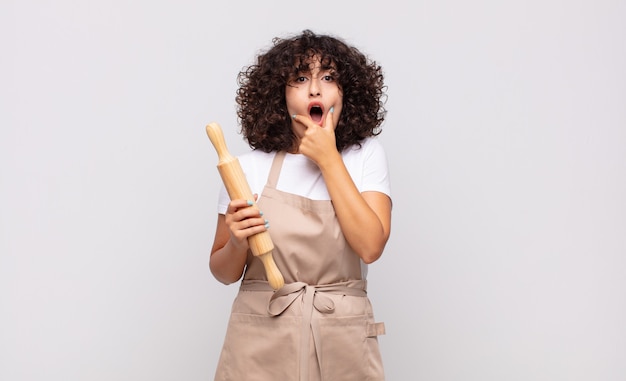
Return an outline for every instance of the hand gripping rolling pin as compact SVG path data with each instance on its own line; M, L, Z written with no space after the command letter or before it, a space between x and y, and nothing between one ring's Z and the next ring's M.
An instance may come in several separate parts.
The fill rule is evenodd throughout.
M254 203L251 207L257 208L254 198L241 167L237 158L232 156L228 151L221 128L217 123L213 122L206 125L206 132L217 152L219 160L217 167L224 184L231 200L236 199L243 199L252 201ZM267 230L248 237L248 243L253 255L261 260L264 266L267 278L270 285L276 291L284 285L284 280L272 257L272 252L274 245Z

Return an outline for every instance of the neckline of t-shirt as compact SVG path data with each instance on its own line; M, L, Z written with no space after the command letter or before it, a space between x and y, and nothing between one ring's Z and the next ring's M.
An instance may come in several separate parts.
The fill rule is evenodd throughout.
M311 162L311 159L310 159L303 154L299 153L291 153L287 152L285 158L291 162L302 163L306 163Z

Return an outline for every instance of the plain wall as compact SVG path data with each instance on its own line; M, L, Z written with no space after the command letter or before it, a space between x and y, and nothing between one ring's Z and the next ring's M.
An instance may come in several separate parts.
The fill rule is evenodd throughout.
M275 38L307 30L338 35L362 50L384 67L388 89L387 116L380 139L388 150L394 201L392 236L383 257L370 266L369 292L378 320L386 322L387 335L379 337L388 380L469 381L587 380L622 381L626 378L626 22L626 4L622 1L362 1L356 2L233 1L12 1L0 4L0 380L211 380L214 372L237 284L223 286L209 274L208 258L216 221L217 157L203 129L211 120L222 124L230 150L239 155L248 149L238 132L234 101L237 73Z

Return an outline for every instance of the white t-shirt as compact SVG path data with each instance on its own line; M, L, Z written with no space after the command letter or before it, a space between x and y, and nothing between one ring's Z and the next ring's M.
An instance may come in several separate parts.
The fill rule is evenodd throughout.
M375 138L367 138L362 143L361 147L355 146L345 149L342 153L343 161L357 188L360 192L371 191L378 191L391 197L391 192L386 154L380 142ZM302 154L288 154L287 154L283 163L277 185L278 190L294 194L315 200L329 200L330 198L321 172L315 163ZM253 194L258 194L260 199L262 192L267 180L275 152L266 153L260 150L254 150L238 156L239 161ZM218 213L225 214L230 199L223 184L218 197Z

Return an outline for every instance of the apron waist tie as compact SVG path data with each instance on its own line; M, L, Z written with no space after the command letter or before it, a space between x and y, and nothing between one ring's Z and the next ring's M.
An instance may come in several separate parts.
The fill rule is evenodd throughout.
M312 333L314 346L317 356L320 375L322 370L321 345L319 323L317 319L313 319L313 309L325 314L333 313L335 306L333 300L323 293L329 293L337 295L345 295L363 297L367 296L365 280L354 280L338 283L322 285L311 285L301 282L288 283L274 293L268 303L268 313L272 316L279 316L297 299L302 296L303 308L302 325L300 343L300 381L309 381L309 363L308 358L310 343L310 333ZM274 291L266 281L243 281L239 289L247 291Z

